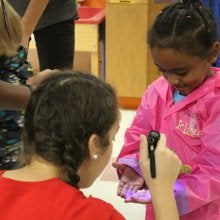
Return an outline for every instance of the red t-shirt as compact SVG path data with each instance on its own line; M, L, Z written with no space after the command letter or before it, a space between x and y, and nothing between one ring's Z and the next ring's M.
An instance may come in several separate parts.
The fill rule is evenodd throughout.
M0 174L0 219L5 220L68 220L72 219L79 220L120 220L125 219L112 205L96 198L90 197L86 197L82 192L57 178L50 179L45 181L35 182L28 182L18 181L2 177L2 171Z

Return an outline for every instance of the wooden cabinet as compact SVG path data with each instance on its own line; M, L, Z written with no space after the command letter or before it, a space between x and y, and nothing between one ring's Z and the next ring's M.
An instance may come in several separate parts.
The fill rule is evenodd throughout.
M154 3L157 1L149 0L131 0L125 3L121 2L118 0L108 0L106 7L106 81L112 84L116 89L121 107L136 108L148 84L149 84L154 80L159 77L160 73L154 65L146 42L147 32L155 17L165 5L164 3Z
M105 9L103 8L96 8L85 6L80 6L78 9L79 19L76 21L75 26L75 51L86 52L90 52L91 54L91 71L94 75L99 76L103 75L103 72L101 75L100 71L100 67L101 57L103 57L103 54L99 55L102 50L100 50L100 42L104 41L103 31L105 27L104 25L105 15Z

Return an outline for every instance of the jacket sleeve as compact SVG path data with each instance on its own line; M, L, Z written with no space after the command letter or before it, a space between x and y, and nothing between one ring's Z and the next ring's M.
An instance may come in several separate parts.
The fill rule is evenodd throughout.
M157 111L152 111L152 108L156 108L157 104L157 98L151 88L150 90L146 91L142 98L142 100L139 106L135 116L131 125L126 131L124 139L124 145L117 159L118 162L129 166L135 170L135 171L141 175L141 171L138 164L139 156L140 135L143 134L147 135L149 132L154 126L155 122L154 122L156 117L151 113ZM152 102L151 102L149 107L148 101L150 98L151 94L154 94L154 98ZM120 173L118 172L119 177L120 177Z
M220 125L220 106L218 102L215 102L207 113L209 116L202 129L202 134L200 138L201 144L201 150L198 155L194 160L192 167L192 172L189 174L183 175L176 181L175 186L175 194L178 207L180 215L186 214L196 210L196 209L207 206L207 212L212 210L208 210L208 206L211 207L211 203L216 200L220 201Z

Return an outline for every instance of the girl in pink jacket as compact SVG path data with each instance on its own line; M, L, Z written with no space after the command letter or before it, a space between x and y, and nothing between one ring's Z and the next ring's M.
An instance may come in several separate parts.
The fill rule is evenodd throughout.
M167 146L175 151L182 161L183 165L179 176L175 183L174 190L179 213L181 220L216 220L220 219L220 70L211 66L216 61L219 49L219 44L216 37L216 26L214 18L208 10L203 7L199 0L183 1L165 7L157 17L148 34L148 42L154 62L161 72L163 76L151 84L147 89L130 128L126 130L124 145L114 166L118 169L120 180L118 188L118 195L124 198L128 202L132 202L147 203L146 219L150 220L154 219L153 208L151 204L151 196L144 182L141 171L138 164L139 154L139 138L141 134L148 134L150 130L156 130L167 135Z

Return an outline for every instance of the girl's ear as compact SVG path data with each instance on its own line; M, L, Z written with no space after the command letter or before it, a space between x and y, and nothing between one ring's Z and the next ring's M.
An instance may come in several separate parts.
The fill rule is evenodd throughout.
M98 159L97 158L99 154L100 156L99 141L99 136L95 134L92 134L89 139L88 144L88 156L90 160Z
M220 43L219 42L215 42L210 50L210 56L208 56L208 61L212 64L216 62L220 49Z

